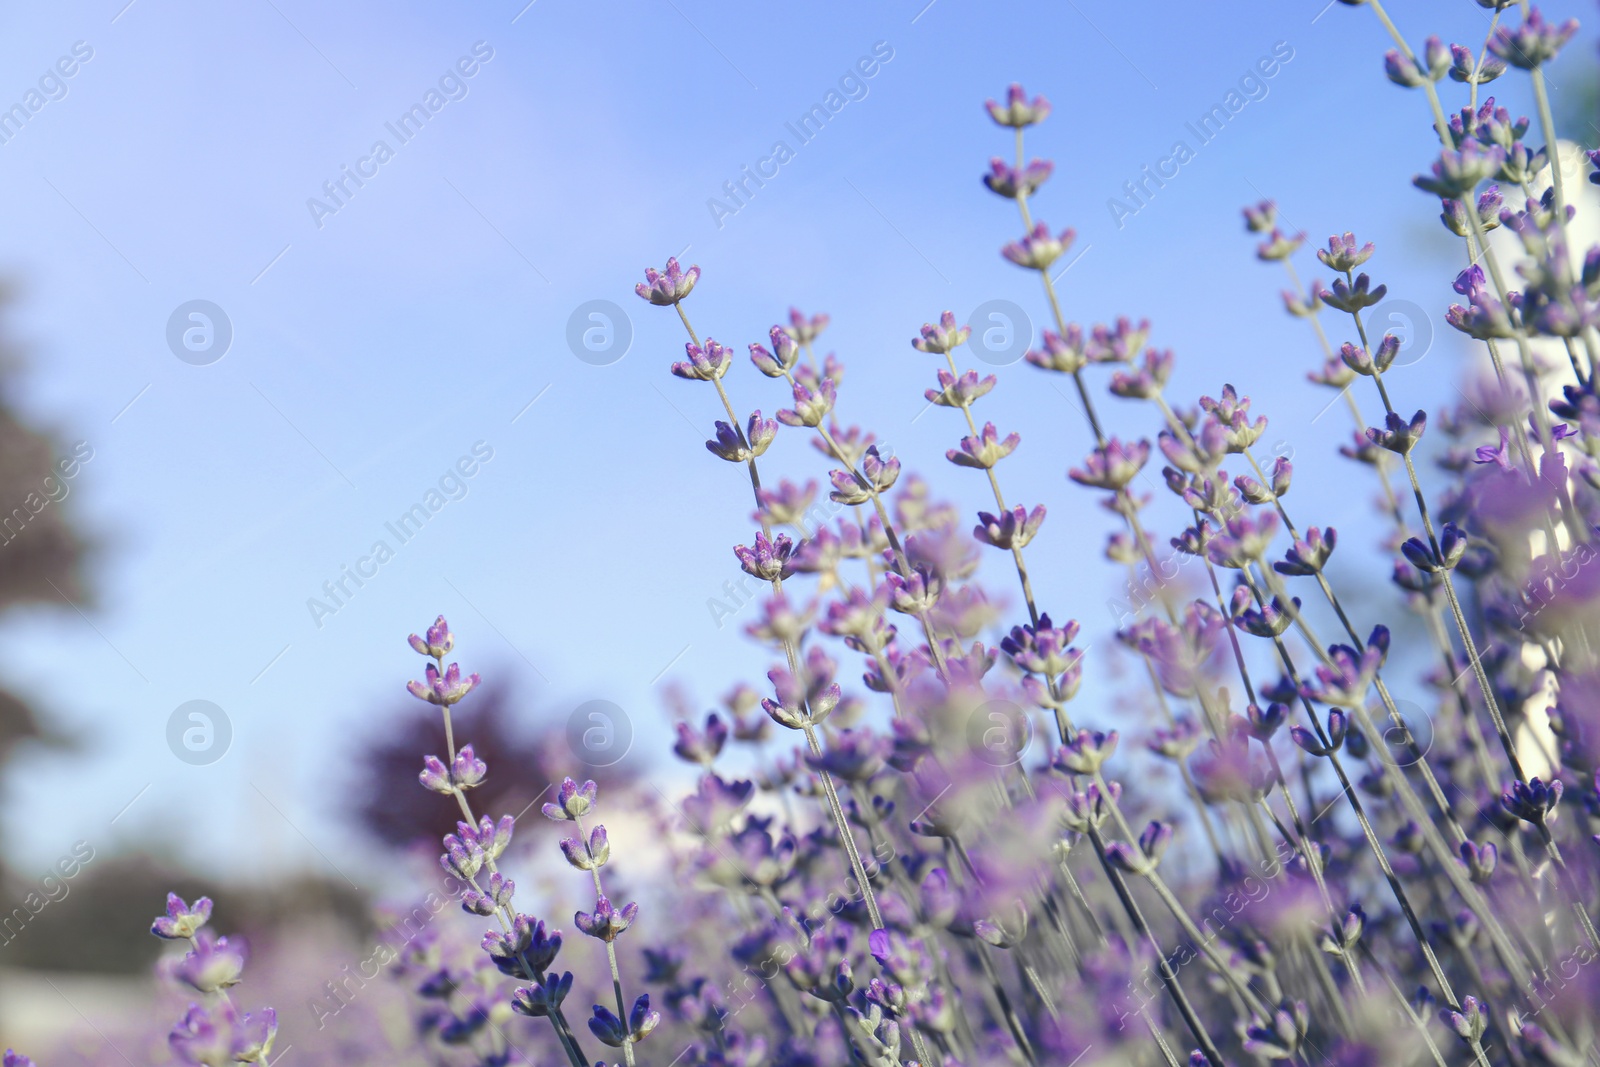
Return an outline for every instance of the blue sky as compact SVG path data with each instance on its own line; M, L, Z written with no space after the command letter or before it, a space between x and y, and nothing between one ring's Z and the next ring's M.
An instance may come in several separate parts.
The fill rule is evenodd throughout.
M1030 147L1058 164L1034 209L1054 227L1076 226L1081 257L1063 280L1067 315L1081 322L1145 315L1180 360L1171 395L1191 399L1230 380L1254 395L1307 482L1355 485L1333 450L1348 420L1315 418L1331 396L1302 382L1316 355L1308 331L1278 311L1278 271L1255 262L1237 208L1266 195L1315 240L1345 227L1379 241L1382 279L1435 317L1433 349L1395 384L1415 404L1450 394L1462 350L1441 322L1457 253L1408 179L1431 158L1425 102L1382 78L1383 32L1368 10L1311 2L1165 5L911 2L764 6L686 0L311 4L300 0L112 0L7 7L0 19L0 104L20 99L80 41L94 53L0 151L0 192L8 206L0 268L22 285L11 329L32 349L21 400L40 418L94 449L67 502L100 538L97 605L16 615L6 626L14 681L84 746L74 755L30 754L10 775L2 825L22 862L47 863L81 837L113 848L159 835L196 864L239 872L306 864L351 842L340 820L342 757L372 733L418 663L403 638L443 610L455 623L468 667L517 678L528 705L559 721L581 701L607 698L627 710L651 761L666 751L660 685L676 677L702 702L767 665L731 624L717 629L705 602L738 573L728 546L749 538L747 485L707 452L713 395L666 374L682 343L675 317L631 296L643 268L682 251L706 272L690 306L697 328L742 350L794 305L834 316L824 344L848 364L840 406L972 513L984 486L941 459L959 435L947 411L918 418L933 369L906 341L936 314L1006 298L1043 318L1037 283L996 254L1019 229L1013 208L978 184L989 157L1010 148L980 106L1015 79L1056 103ZM1105 637L1116 576L1098 557L1108 518L1062 477L1089 444L1079 416L1037 371L1006 366L987 413L1025 438L1004 474L1011 497L1053 510L1036 552L1041 601ZM1159 160L1276 45L1293 53L1241 112L1120 228L1107 202ZM221 762L190 767L166 749L172 710L196 698L224 708L234 737ZM177 359L165 340L173 310L195 299L223 308L233 333L226 356L204 367ZM609 366L580 361L566 341L575 308L611 299L629 316L632 347ZM1415 43L1431 31L1478 45L1487 23L1473 4L1436 0L1396 13ZM385 530L477 447L493 451L413 539L400 546ZM320 627L306 604L382 538L395 554ZM880 62L818 135L803 145L787 129L877 49ZM708 204L782 140L794 155L732 215ZM742 363L729 382L737 406L772 411L786 398ZM816 453L789 433L770 452L772 473L825 475ZM1320 493L1315 521L1361 527L1368 493ZM433 89L443 106L404 144L386 128ZM1149 432L1148 412L1108 399L1108 420L1122 433ZM332 213L323 187L349 167L369 175ZM1592 58L1587 37L1555 71L1558 94Z

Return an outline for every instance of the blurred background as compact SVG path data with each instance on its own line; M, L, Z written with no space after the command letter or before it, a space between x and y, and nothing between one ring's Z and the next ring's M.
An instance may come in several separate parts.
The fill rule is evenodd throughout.
M1062 477L1090 445L1075 406L1017 358L1046 310L1035 282L997 254L1017 232L1014 209L978 184L990 156L1012 150L980 106L1016 79L1056 104L1029 151L1057 162L1035 214L1079 234L1061 284L1071 320L1150 317L1153 343L1179 355L1171 395L1188 400L1233 381L1273 421L1266 441L1310 482L1341 485L1349 423L1303 375L1319 361L1309 330L1281 312L1279 270L1256 260L1238 208L1271 196L1286 230L1373 238L1407 349L1395 386L1411 404L1457 403L1463 347L1442 320L1458 250L1409 180L1433 158L1426 102L1383 79L1385 38L1371 12L1321 0L1144 6L1081 0L1052 5L934 0L754 7L701 0L574 4L563 0L316 4L300 0L71 0L0 8L0 194L9 208L0 246L0 624L8 669L0 683L0 911L47 900L0 948L0 1044L29 1027L75 1030L93 1045L97 1012L138 996L96 974L140 974L157 952L144 930L166 889L226 891L231 924L262 929L315 921L360 944L373 902L414 890L417 841L439 833L441 814L413 784L421 754L438 748L434 716L402 691L421 665L403 640L443 611L458 633L457 658L486 679L465 731L489 756L503 807L524 807L564 773L598 773L568 741L595 706L611 718L610 779L670 781L671 725L769 666L740 630L756 612L723 588L740 576L729 546L750 539L748 487L701 446L720 410L666 370L683 345L676 316L632 296L643 269L675 255L705 271L689 308L698 329L742 351L795 306L833 316L822 344L848 366L844 409L969 515L983 504L981 480L948 476L942 454L959 436L948 419L920 418L932 370L907 340L946 308L965 319L995 300L1014 306L1020 342L992 360L1002 427L1025 437L1006 474L1011 496L1052 508L1034 582L1049 611L1082 619L1088 645L1116 629L1119 576L1100 556L1109 523ZM1365 490L1320 496L1318 518L1349 538L1343 582L1388 598ZM1593 40L1588 28L1548 73L1568 135L1594 144ZM1394 8L1403 33L1481 45L1489 16L1467 0L1414 0ZM740 361L729 382L736 407L772 412L788 399ZM781 434L768 466L795 479L826 475L820 456ZM1174 178L1128 193L1181 140L1193 150ZM1248 99L1204 142L1192 128L1233 90ZM1111 428L1137 437L1153 430L1114 405ZM1089 678L1082 700L1109 708L1113 691ZM1267 55L1277 70L1240 89Z

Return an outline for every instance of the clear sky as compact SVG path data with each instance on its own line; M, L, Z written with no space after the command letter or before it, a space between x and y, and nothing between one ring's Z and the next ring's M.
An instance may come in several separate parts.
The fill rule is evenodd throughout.
M1432 153L1425 101L1384 81L1382 31L1369 10L1309 0L1208 4L884 2L750 5L697 0L313 3L306 0L69 0L0 10L0 106L45 97L0 151L0 268L23 288L10 328L32 348L22 398L28 410L93 449L67 500L100 539L97 605L35 611L7 623L9 685L27 692L83 750L29 755L10 775L3 825L22 862L47 864L80 837L111 848L163 834L184 857L241 872L272 863L313 866L351 840L338 818L342 763L419 665L403 637L447 612L469 668L516 677L530 705L558 721L583 700L610 699L630 713L639 749L658 763L666 750L661 686L676 677L702 702L766 668L765 656L706 608L737 569L728 547L751 534L742 474L705 453L713 396L667 375L682 346L676 317L632 297L643 268L679 253L705 270L690 307L698 328L742 350L794 305L834 316L823 346L845 360L844 420L867 424L971 514L984 486L941 458L959 435L947 411L918 418L933 367L906 343L923 321L1002 298L1044 316L1037 283L996 254L1018 231L1014 209L978 184L989 157L1010 149L980 105L1018 79L1056 104L1030 146L1058 166L1034 207L1053 227L1076 226L1080 258L1062 281L1068 316L1082 322L1146 315L1179 360L1172 395L1189 400L1233 380L1274 420L1268 440L1292 449L1324 522L1360 526L1368 494L1332 451L1349 424L1302 375L1316 359L1310 333L1278 310L1279 272L1255 261L1237 209L1266 195L1315 240L1347 227L1379 241L1381 280L1433 315L1433 348L1395 384L1415 404L1450 395L1462 349L1441 321L1456 251L1409 180ZM1036 552L1040 600L1104 640L1115 574L1098 557L1108 518L1062 477L1089 443L1079 415L1036 370L1005 366L987 412L1025 441L1004 472L1012 497L1052 508ZM191 767L168 751L168 719L189 700L213 701L231 722L231 748L219 763ZM595 299L623 306L632 345L608 366L578 359L567 339L573 312ZM222 309L232 335L225 356L204 366L178 358L167 338L175 311L198 299ZM1395 4L1403 31L1481 44L1487 17L1464 0ZM1120 226L1107 202L1183 139L1194 152L1173 178ZM1276 48L1288 58L1209 144L1188 130ZM336 613L315 618L307 603L384 539L395 551ZM773 411L787 398L741 360L729 382L737 406ZM789 432L770 453L773 473L824 475L820 457ZM404 545L386 528L442 482L452 498ZM1586 34L1554 70L1559 102L1589 69L1594 45ZM790 156L740 205L723 187L770 161L780 140ZM834 90L844 104L805 144L789 128ZM1147 410L1108 400L1109 420L1123 433L1150 432ZM391 130L417 104L432 104L421 130Z

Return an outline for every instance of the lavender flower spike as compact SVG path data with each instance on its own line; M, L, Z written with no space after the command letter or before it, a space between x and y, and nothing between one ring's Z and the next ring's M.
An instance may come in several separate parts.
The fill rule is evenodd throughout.
M689 295L699 278L701 270L697 264L682 272L676 258L668 258L664 272L658 272L653 268L646 268L646 281L636 285L635 290L640 297L657 306L671 306L677 304Z

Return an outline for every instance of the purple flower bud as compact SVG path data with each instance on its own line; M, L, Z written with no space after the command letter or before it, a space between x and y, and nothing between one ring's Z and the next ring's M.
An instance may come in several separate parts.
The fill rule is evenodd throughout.
M704 730L696 731L690 723L682 722L676 724L677 739L673 751L680 759L697 764L709 770L725 745L729 734L728 727L717 713L711 712L706 716Z
M857 782L869 781L885 767L893 749L892 738L864 729L845 728L837 732L821 755L806 754L806 763L814 770L826 770L835 777Z
M798 308L790 307L789 312L790 325L784 331L799 345L809 345L815 342L831 321L827 314L818 314L808 319ZM773 337L775 344L778 339Z
M543 804L542 813L554 820L574 820L588 814L594 804L597 793L597 785L592 781L586 781L581 787L570 777L564 779L559 789L557 802Z
M1019 241L1008 243L1001 250L1004 257L1019 266L1040 271L1046 271L1075 241L1076 233L1074 229L1068 228L1053 236L1045 222L1041 221L1036 223L1032 230Z
M887 459L882 458L877 445L870 445L861 458L861 473L877 493L886 493L897 481L901 467L900 461L892 456Z
M1054 626L1049 614L1042 614L1037 626L1022 625L1013 628L1008 636L1001 641L1001 647L1022 670L1036 674L1054 676L1075 666L1082 654L1070 647L1081 629L1074 619L1059 628Z
M1047 329L1041 332L1042 349L1030 350L1025 357L1029 363L1042 369L1071 374L1082 368L1088 362L1084 335L1080 326L1070 323L1063 334L1058 334Z
M1485 57L1482 67L1476 66L1476 58L1471 50L1463 46L1452 44L1450 48L1452 63L1450 73L1451 78L1457 82L1482 85L1492 81L1505 72L1507 66L1504 61L1492 56Z
M544 922L523 914L514 914L509 934L495 929L485 933L481 946L502 974L524 981L537 981L553 962L561 948L562 938L560 931L548 931Z
M1309 1015L1305 1003L1286 1000L1280 1003L1270 1020L1257 1020L1246 1029L1243 1046L1246 1051L1270 1059L1289 1059L1294 1057L1309 1025Z
M1276 218L1276 203L1271 200L1263 200L1253 206L1246 206L1242 211L1248 232L1266 232L1271 230L1275 224Z
M152 922L151 933L160 938L170 940L186 940L194 938L196 932L208 922L213 909L213 901L207 897L199 897L191 907L179 896L169 892L166 903L166 915L158 917Z
M1498 858L1498 849L1492 842L1486 843L1481 847L1469 840L1460 843L1459 852L1472 880L1481 885L1488 883L1497 866Z
M1081 468L1071 468L1067 477L1081 485L1113 491L1124 489L1148 462L1150 451L1150 442L1142 440L1127 446L1115 437L1110 437L1104 445L1092 451Z
M1435 573L1443 569L1442 562L1438 559L1430 545L1417 536L1406 540L1401 547L1406 560L1419 570L1430 573Z
M412 633L408 639L412 648L420 654L440 659L451 652L454 646L454 638L444 617L441 614L427 630L424 638Z
M768 332L773 346L771 352L758 343L749 344L749 350L752 362L767 377L782 377L796 366L800 356L800 348L791 332L776 324Z
M1488 45L1490 52L1510 65L1526 70L1536 69L1555 57L1567 41L1577 32L1579 25L1577 19L1570 19L1558 25L1548 24L1537 7L1527 8L1527 13L1522 24L1514 30L1502 26L1497 28Z
M1304 243L1305 234L1285 235L1275 228L1257 248L1257 258L1268 262L1286 260Z
M1485 146L1474 140L1468 140L1457 151L1442 149L1438 161L1431 165L1431 176L1418 175L1412 181L1416 187L1439 197L1459 199L1471 195L1479 184L1495 176L1506 162L1506 151L1497 145Z
M794 380L792 389L794 408L782 409L775 414L778 421L790 426L817 427L834 407L836 393L833 380L824 378L815 390L799 379Z
M247 948L241 940L231 943L227 937L213 937L207 930L198 930L193 939L193 947L173 968L173 976L201 993L210 993L230 987L239 983L247 955Z
M451 779L456 787L463 789L473 788L482 783L486 776L487 770L486 763L476 757L472 745L468 744L463 746L456 756L451 768Z
M1320 294L1322 301L1336 310L1348 313L1353 313L1378 303L1383 299L1387 292L1386 286L1380 285L1373 290L1370 286L1370 277L1364 273L1357 276L1353 285L1348 284L1343 278L1334 278L1331 288L1322 290Z
M658 272L653 268L647 268L645 272L646 281L635 286L637 295L655 305L662 306L676 305L692 291L700 275L699 265L692 266L687 272L681 270L676 258L668 258L664 272Z
M1085 353L1091 362L1102 363L1131 363L1148 340L1151 328L1148 320L1140 320L1137 324L1124 316L1118 318L1111 328L1101 324L1094 325ZM1171 363L1171 353L1156 353L1154 358Z
M1317 527L1310 527L1305 532L1304 539L1295 541L1292 547L1286 552L1284 560L1274 564L1274 568L1278 573L1290 576L1309 576L1320 572L1333 552L1337 541L1336 529L1329 527L1324 531Z
M1236 624L1246 632L1254 636L1266 638L1278 637L1288 629L1298 612L1301 602L1299 598L1291 598L1293 611L1286 608L1280 597L1274 595L1271 601L1259 609L1246 608L1235 615Z
M198 1004L191 1004L187 1012L169 1034L168 1043L173 1052L183 1061L192 1064L226 1064L232 1062L232 1043L226 1028L217 1026L205 1008ZM22 1057L15 1057L17 1063L32 1067L32 1061ZM11 1067L14 1057L9 1051L5 1058L5 1067Z
M1053 163L1035 159L1019 170L999 157L993 157L990 164L990 173L983 175L983 182L990 190L1003 197L1014 199L1032 196L1036 191L1053 173Z
M690 342L685 343L686 361L674 362L671 366L671 373L687 380L712 381L722 378L731 366L731 353L726 347L708 337L703 346Z
M1449 1009L1441 1010L1440 1016L1465 1044L1475 1044L1480 1041L1488 1026L1488 1008L1486 1003L1481 1003L1474 996L1468 995L1462 998L1462 1010L1458 1012Z
M650 1009L650 999L648 994L642 994L635 1001L630 1011L628 1023L628 1028L631 1038L635 1042L640 1041L656 1028L661 1018L660 1012Z
M914 616L919 616L933 609L943 591L944 583L938 573L923 565L916 565L909 576L892 571L884 577L889 593L889 605L895 611Z
M407 683L407 689L414 696L436 705L447 707L458 703L480 683L480 677L476 672L463 679L457 664L451 663L442 676L434 664L430 663L425 667L425 682L411 681Z
M558 1010L571 989L573 978L572 972L564 972L559 976L547 973L534 986L515 989L512 995L512 1007L517 1013L532 1017L546 1017Z
M1108 733L1081 730L1058 749L1051 766L1062 773L1094 775L1115 751L1119 740L1119 733L1113 730Z
M948 354L967 342L971 332L970 326L958 326L953 312L946 311L941 314L939 325L925 323L922 327L920 336L911 340L912 346L919 351L932 354Z
M1285 723L1287 719L1288 708L1285 704L1278 702L1271 702L1265 710L1253 703L1246 708L1246 718L1251 736L1264 743L1268 742Z
M1157 350L1152 348L1145 351L1141 366L1131 371L1117 371L1111 378L1109 389L1116 396L1133 399L1151 399L1161 394L1171 374L1175 360L1170 350Z
M605 865L609 858L609 840L605 829L603 825L595 827L586 843L576 839L562 839L558 844L570 865L581 871L590 871Z
M964 408L991 391L998 381L993 374L980 379L976 371L967 371L958 377L943 369L938 369L937 375L941 388L925 390L925 398L931 403L946 407Z
M1385 72L1389 80L1402 87L1413 88L1426 84L1430 79L1424 75L1413 60L1404 56L1396 50L1390 50L1385 53L1384 62Z
M1504 810L1517 818L1536 826L1542 826L1547 822L1547 817L1557 806L1564 790L1564 784L1557 778L1547 783L1535 776L1527 784L1517 780L1501 798L1501 805Z
M631 902L616 910L606 896L599 895L593 912L576 912L574 920L580 931L601 941L612 942L632 925L638 914L638 904Z
M266 1007L257 1012L244 1014L234 1022L230 1048L234 1062L242 1063L271 1062L270 1056L278 1030L277 1016L274 1008Z
M1426 412L1418 410L1409 422L1396 413L1390 412L1386 418L1386 429L1370 428L1366 429L1366 437L1372 442L1400 455L1408 454L1425 432L1427 421Z
M791 559L794 549L793 541L785 534L778 534L770 540L764 533L757 532L754 547L735 546L733 550L740 563L742 571L760 580L770 582L776 579L789 577L793 570Z
M1359 248L1353 233L1347 232L1341 236L1333 235L1329 237L1327 250L1317 250L1317 257L1326 266L1339 273L1348 273L1367 261L1373 254L1375 246L1370 242Z
M1424 43L1423 59L1426 72L1431 81L1437 82L1445 76L1451 65L1451 52L1438 36L1429 36Z
M1013 432L1002 440L998 439L998 433L993 423L986 423L977 437L969 436L963 438L958 449L947 450L946 458L956 465L980 469L991 469L1002 459L1011 454L1020 443L1020 435Z
M1041 122L1050 114L1051 106L1043 96L1036 96L1030 104L1020 84L1014 83L1009 87L1006 105L1001 105L992 100L986 101L986 108L991 118L999 125L1020 129Z
M432 791L447 795L453 793L454 788L451 781L449 770L437 756L431 755L424 758L424 768L419 774L419 780L424 787Z
M974 536L978 541L1004 550L1021 549L1031 542L1046 517L1046 508L1042 505L1037 506L1029 513L1021 504L997 515L979 511L979 523L974 529Z

